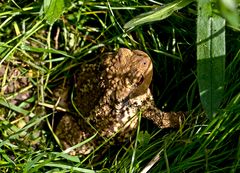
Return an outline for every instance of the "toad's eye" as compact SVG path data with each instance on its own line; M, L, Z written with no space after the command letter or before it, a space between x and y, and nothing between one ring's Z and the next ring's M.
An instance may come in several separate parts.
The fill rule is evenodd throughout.
M143 60L142 63L143 66L146 66L147 65L147 61L145 60Z
M147 61L143 61L140 66L142 66L140 68L144 69L148 68L148 64Z

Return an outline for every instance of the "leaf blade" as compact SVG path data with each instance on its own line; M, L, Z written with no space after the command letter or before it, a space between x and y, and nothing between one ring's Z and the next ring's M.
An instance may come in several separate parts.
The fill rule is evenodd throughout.
M43 10L45 14L45 18L49 24L53 24L62 14L64 9L64 0L44 0L43 6Z
M221 102L223 94L224 89L225 73L225 56L226 52L225 47L225 20L219 16L218 16L212 12L212 4L207 0L203 0L198 2L198 9L197 32L197 74L200 96L201 102L206 113L209 118L213 118Z
M126 29L132 28L146 23L162 20L168 17L175 11L185 7L186 6L193 2L194 0L177 0L173 2L165 5L166 6L161 7L145 13L143 13L137 16L125 24L124 27Z

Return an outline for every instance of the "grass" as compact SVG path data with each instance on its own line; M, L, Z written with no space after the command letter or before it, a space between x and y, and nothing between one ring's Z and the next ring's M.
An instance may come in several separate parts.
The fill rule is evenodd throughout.
M216 117L211 121L207 119L200 102L196 77L196 4L192 4L164 20L140 26L129 32L125 32L123 25L140 13L151 10L155 4L153 2L121 1L110 0L106 2L98 1L73 1L66 5L65 11L59 20L52 25L48 24L39 13L42 5L41 1L34 2L27 0L19 1L0 1L0 70L4 65L8 71L0 75L1 92L0 103L0 172L127 172L140 172L146 169L152 159L157 158L150 170L154 172L238 172L240 168L240 94L240 76L239 63L240 65L239 33L228 26L226 32L226 67L225 94L220 108ZM61 151L52 132L54 121L53 117L59 116L55 108L56 101L53 95L55 86L64 84L66 79L77 68L79 64L95 57L102 52L114 51L121 47L143 50L151 56L154 64L154 79L151 87L158 107L166 111L189 111L190 114L179 130L169 130L159 129L146 120L142 119L138 129L136 140L129 145L124 145L115 147L98 161L93 161L97 156L93 153L86 157L76 156L70 156ZM15 91L7 94L3 92L4 85L14 80ZM18 93L22 93L24 97L31 93L28 97L15 103L14 97ZM24 76L28 81L27 85L22 85Z

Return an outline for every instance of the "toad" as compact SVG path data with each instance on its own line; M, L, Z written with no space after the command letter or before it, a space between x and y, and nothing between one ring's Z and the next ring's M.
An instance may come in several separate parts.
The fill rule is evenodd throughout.
M84 141L92 136L96 134L95 138L88 142L76 148L69 153L73 155L79 154L84 155L88 154L105 141L112 143L119 142L123 142L129 140L137 127L139 116L152 120L159 128L178 128L183 118L183 113L163 112L156 107L151 93L149 87L152 80L153 72L153 67L151 59L145 52L138 50L130 50L126 48L120 48L117 53L109 53L105 54L96 62L81 65L75 78L76 82L74 100L75 106L78 110L78 116L74 116L67 114L62 117L55 131L64 149L66 149Z

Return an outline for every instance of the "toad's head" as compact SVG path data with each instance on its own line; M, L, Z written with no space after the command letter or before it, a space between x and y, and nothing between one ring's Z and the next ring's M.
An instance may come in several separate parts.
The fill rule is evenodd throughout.
M115 56L113 65L111 70L116 82L115 94L115 98L119 101L120 101L138 96L146 93L152 80L153 72L153 67L152 62L150 58L145 52L138 50L131 50L124 48L120 48Z

